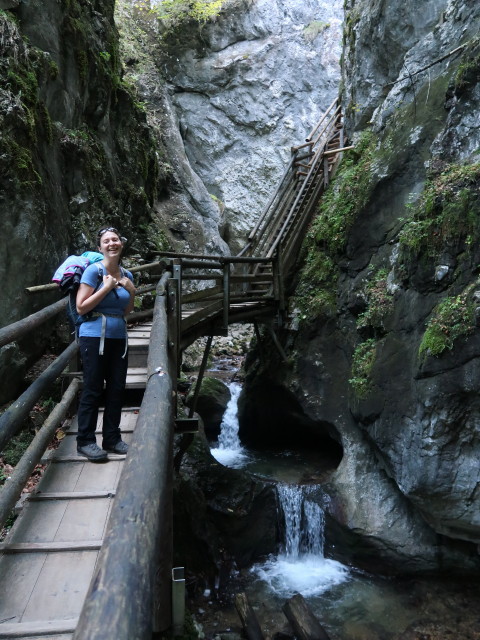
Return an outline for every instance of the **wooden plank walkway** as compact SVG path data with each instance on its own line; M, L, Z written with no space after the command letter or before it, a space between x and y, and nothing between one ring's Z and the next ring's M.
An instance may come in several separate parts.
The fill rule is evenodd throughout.
M110 511L122 469L124 456L109 453L109 462L100 464L92 463L76 454L76 417L66 435L51 457L51 461L34 494L26 501L19 517L4 543L0 545L0 574L2 578L0 585L0 638L24 638L62 634L64 638L71 637L93 574L98 553L102 543ZM121 425L122 437L129 443L137 418L138 408L126 408L122 413ZM100 433L103 414L100 414L98 426Z
M58 449L47 452L48 466L35 492L26 499L20 514L4 542L0 546L0 638L21 638L25 640L42 637L63 640L72 637L92 576L105 533L112 505L126 455L109 454L107 463L92 463L76 453L77 420L74 416ZM146 361L151 323L129 329L129 362L133 361L134 367L129 367L126 384L130 388L144 388L146 380ZM123 440L130 443L138 415L138 406L123 409L120 426ZM101 446L101 426L104 414L101 410L97 426L97 442Z

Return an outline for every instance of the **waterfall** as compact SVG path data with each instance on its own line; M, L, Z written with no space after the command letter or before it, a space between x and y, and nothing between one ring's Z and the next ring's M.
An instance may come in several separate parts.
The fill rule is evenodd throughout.
M238 416L238 400L241 390L241 386L237 383L230 383L228 387L231 393L231 397L227 405L220 428L220 435L218 441L218 447L210 449L212 454L216 460L225 466L236 468L244 466L249 458L240 442L238 434L239 429Z
M324 541L325 519L323 509L315 502L308 497L309 489L301 485L277 484L277 490L280 507L284 516L285 532L282 551L278 556L270 558L263 564L254 566L253 572L279 595L288 597L298 592L305 596L313 596L324 592L333 586L347 580L349 573L348 568L338 562L324 557Z
M304 490L302 486L288 485L278 485L277 490L279 501L285 520L285 538L284 545L286 557L296 561L304 554L309 554L315 556L323 557L324 551L324 532L325 522L323 509L314 502L306 499L304 495Z

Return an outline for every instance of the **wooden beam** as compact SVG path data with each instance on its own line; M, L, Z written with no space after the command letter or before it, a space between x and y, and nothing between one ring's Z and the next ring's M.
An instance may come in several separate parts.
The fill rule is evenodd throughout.
M222 286L218 286L214 287L211 287L197 291L182 295L181 300L182 304L187 304L205 299L222 292Z
M0 624L0 638L8 639L17 638L31 638L40 636L53 638L54 636L73 633L78 623L78 618L73 619L57 620L49 620L41 622L30 622L4 623Z
M325 151L324 151L323 155L325 156L329 156L344 152L345 151L354 149L356 147L353 145L350 146L337 148L338 149L333 149Z
M43 372L28 388L0 417L0 452L4 447L20 428L27 417L30 411L39 399L51 386L60 375L71 360L78 350L78 344L73 342Z
M308 606L304 598L300 594L296 594L285 603L282 609L290 623L298 640L330 640L329 636L325 630L311 611Z
M248 640L263 640L266 638L263 634L254 611L248 601L245 593L240 593L235 596L235 607L240 618L245 635Z
M203 308L195 311L187 317L182 319L181 324L182 332L184 332L191 328L194 325L200 323L217 315L223 306L223 300L218 301L210 304Z
M88 541L60 542L36 542L14 543L0 543L0 552L8 554L15 553L36 553L59 552L92 551L100 550L102 544L102 540Z
M50 305L27 317L0 329L0 347L1 347L22 337L51 318L55 317L58 313L66 308L68 299L63 297L62 299ZM54 285L58 290L58 285Z
M63 492L43 492L39 491L35 493L30 494L28 498L29 501L59 500L86 499L96 499L113 498L116 492L113 489L108 491L91 491L77 492L73 491Z

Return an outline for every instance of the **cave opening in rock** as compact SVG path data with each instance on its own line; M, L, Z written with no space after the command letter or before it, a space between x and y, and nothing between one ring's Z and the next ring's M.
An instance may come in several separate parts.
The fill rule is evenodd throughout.
M239 437L242 445L260 453L270 452L276 455L287 453L293 457L302 457L315 463L312 480L305 476L301 482L317 481L319 475L337 468L343 458L343 449L338 432L333 424L322 420L316 420L307 415L293 392L281 385L262 380L261 384L240 395L238 416L239 424Z
M211 442L212 452L217 461L226 466L240 468L279 480L300 483L312 483L321 481L340 464L343 456L343 449L334 425L308 417L301 408L298 401L290 391L278 385L262 385L260 393L254 390L253 397L247 392L243 392L240 384L233 382L228 385L230 396L220 427L218 438Z

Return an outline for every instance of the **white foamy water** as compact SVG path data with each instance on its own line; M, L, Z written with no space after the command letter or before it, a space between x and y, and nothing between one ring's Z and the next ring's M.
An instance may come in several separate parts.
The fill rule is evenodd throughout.
M349 575L348 568L336 561L324 558L324 513L321 507L304 496L304 488L300 486L279 484L277 488L280 503L285 519L285 539L283 553L253 568L254 573L279 595L287 598L297 592L306 597L318 595L347 579Z
M228 386L231 394L231 398L227 406L222 420L218 442L218 447L211 449L211 452L217 461L225 466L233 468L240 468L248 462L249 458L241 444L238 435L239 428L238 417L238 400L241 390L241 386L237 383L230 383Z

